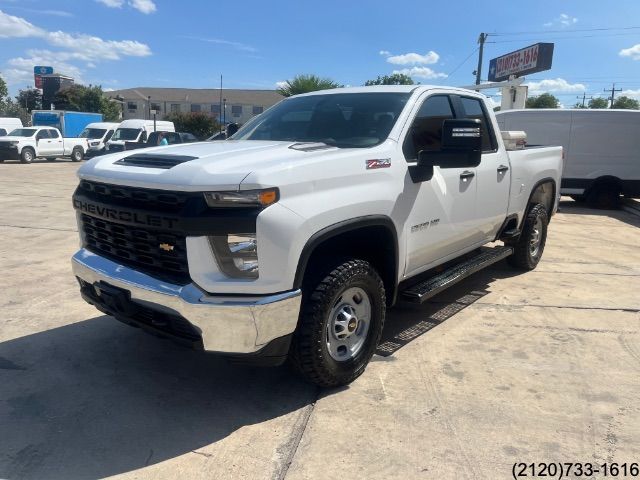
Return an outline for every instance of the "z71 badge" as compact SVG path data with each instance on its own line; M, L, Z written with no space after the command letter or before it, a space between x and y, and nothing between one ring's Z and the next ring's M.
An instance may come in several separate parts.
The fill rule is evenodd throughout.
M390 168L391 164L391 160L392 159L389 158L385 159L378 159L366 160L366 169Z

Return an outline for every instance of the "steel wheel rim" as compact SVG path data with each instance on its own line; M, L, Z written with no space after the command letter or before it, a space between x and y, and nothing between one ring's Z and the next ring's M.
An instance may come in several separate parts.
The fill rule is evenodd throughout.
M531 237L529 244L530 253L532 257L536 257L540 249L542 238L542 221L540 217L537 217L535 222L533 226Z
M331 357L338 362L342 362L352 359L361 351L366 341L371 321L372 304L369 296L361 287L349 287L338 296L330 313L325 334L325 339L328 351Z
M25 161L30 162L32 161L32 155L30 151L26 151L24 155Z

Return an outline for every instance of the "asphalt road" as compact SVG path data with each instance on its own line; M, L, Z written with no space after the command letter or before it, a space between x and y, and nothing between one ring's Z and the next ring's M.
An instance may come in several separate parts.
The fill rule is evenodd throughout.
M0 478L61 480L111 477L138 479L309 479L332 478L401 479L510 479L513 462L640 462L640 218L624 211L590 211L567 201L552 222L543 261L535 271L519 275L503 263L473 276L422 307L398 307L389 312L383 342L365 374L348 388L321 392L291 375L286 368L254 369L232 365L217 357L189 351L105 317L81 300L68 260L79 245L71 199L78 164L60 161L23 165L7 161L0 167Z

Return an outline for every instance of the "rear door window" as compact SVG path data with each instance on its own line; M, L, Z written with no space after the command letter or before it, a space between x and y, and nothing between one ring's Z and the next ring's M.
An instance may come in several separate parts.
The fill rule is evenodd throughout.
M59 134L58 131L54 130L48 130L50 138L59 138Z

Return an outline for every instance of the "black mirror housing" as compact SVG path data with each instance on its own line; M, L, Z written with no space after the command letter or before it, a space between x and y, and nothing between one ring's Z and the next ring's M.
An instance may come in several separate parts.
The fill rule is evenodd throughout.
M441 145L441 149L437 151L422 150L418 154L418 165L423 166L438 166L442 168L454 168L475 167L480 164L482 149L482 130L481 121L476 119L451 119L443 121Z

